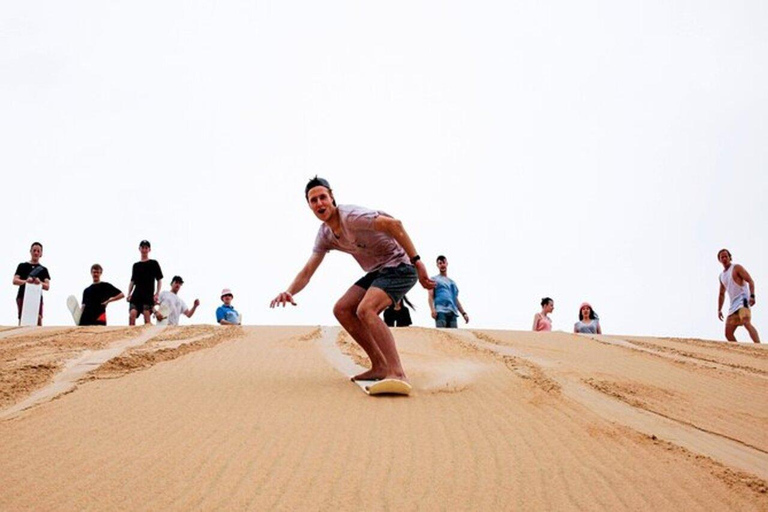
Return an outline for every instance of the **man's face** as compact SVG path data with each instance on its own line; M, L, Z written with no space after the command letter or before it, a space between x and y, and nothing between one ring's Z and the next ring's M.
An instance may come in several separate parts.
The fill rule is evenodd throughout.
M334 199L332 193L325 186L317 186L310 189L307 198L309 206L318 219L324 222L329 220L336 208L333 204Z
M143 246L143 245L139 247L140 253L142 256L143 257L148 256L148 255L151 250L151 248L147 246Z
M100 269L91 269L91 275L94 283L98 283L102 274L102 270Z
M224 295L223 297L222 295L222 300L225 305L231 305L232 299L233 301L233 296L231 295Z
M443 273L447 272L447 269L448 265L447 260L438 260L437 262L437 266L440 272Z
M718 254L718 258L721 263L725 266L731 262L731 257L727 251L723 250Z
M177 282L179 281L173 281L171 285L171 290L172 292L177 294L179 291L183 283Z
M33 245L30 250L30 253L32 260L37 261L42 255L42 247L38 245Z

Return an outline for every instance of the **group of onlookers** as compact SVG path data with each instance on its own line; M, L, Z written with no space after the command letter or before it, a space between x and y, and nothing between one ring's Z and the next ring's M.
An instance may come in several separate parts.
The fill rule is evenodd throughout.
M574 324L573 332L585 334L602 334L598 315L587 301L580 305L578 317L579 321ZM541 300L541 311L534 315L532 330L538 332L552 331L552 321L549 315L554 309L554 301L551 297L546 297Z
M135 325L137 317L142 316L145 324L150 323L153 315L158 322L170 325L178 325L182 314L191 318L201 303L196 298L191 308L178 296L184 281L180 275L172 277L170 290L161 291L163 274L160 264L149 256L151 245L149 241L143 240L139 243L140 260L133 265L127 296L112 284L101 280L104 268L98 263L91 266L92 284L84 290L80 306L79 325L83 326L96 325L107 325L106 308L108 304L126 298L129 304L129 325ZM19 319L21 319L26 284L40 284L43 290L48 290L50 286L50 273L40 262L44 248L40 242L34 242L30 249L30 261L19 264L13 278L13 284L19 287L16 299ZM222 304L216 311L217 322L223 325L240 325L240 316L232 305L233 293L228 289L223 289L221 295ZM41 297L38 315L38 325L42 325L43 311L43 301Z

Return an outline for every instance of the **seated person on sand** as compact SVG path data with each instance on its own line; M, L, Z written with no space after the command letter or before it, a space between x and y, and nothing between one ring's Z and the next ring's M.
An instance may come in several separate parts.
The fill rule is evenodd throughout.
M532 330L537 332L546 331L552 331L552 322L548 315L550 313L554 310L554 300L548 297L546 297L541 300L541 311L535 314L533 321L533 325Z
M81 326L93 326L98 325L103 326L107 326L106 307L110 302L114 302L124 298L124 294L112 284L101 281L101 276L103 272L103 268L98 263L91 266L91 274L93 282L89 287L84 290L82 300L82 311L79 324Z
M180 289L184 282L182 278L177 275L172 278L170 291L163 291L158 295L159 308L155 311L155 315L158 321L162 321L165 318L161 312L164 306L168 306L168 325L179 325L180 316L183 314L189 318L193 316L200 303L198 299L195 300L191 309L188 308L186 304L178 295Z
M580 306L579 315L579 321L574 324L574 333L595 334L602 334L598 316L589 303L585 302Z
M389 306L384 312L384 321L388 327L406 327L412 325L412 321L410 315L409 308L414 309L414 307L407 298L407 296L403 296L403 298L395 304Z
M217 322L222 325L240 325L241 319L239 314L231 304L233 299L233 295L230 289L224 288L221 293L221 299L224 303L216 309L216 316Z

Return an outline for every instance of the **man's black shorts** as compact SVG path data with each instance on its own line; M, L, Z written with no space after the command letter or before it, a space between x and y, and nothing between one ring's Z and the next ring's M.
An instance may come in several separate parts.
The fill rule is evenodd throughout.
M415 285L418 280L418 274L414 266L403 263L396 267L386 267L376 271L367 274L356 282L355 285L367 290L372 286L381 289L387 293L395 305Z

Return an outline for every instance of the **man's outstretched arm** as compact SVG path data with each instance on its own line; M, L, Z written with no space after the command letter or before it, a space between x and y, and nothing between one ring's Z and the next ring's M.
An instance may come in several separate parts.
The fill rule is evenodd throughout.
M297 275L286 291L281 293L270 302L270 309L280 305L285 306L287 302L296 305L293 296L303 290L309 282L311 278L325 257L325 253L313 252L309 259L301 271Z
M408 256L411 260L418 254L413 243L400 220L380 215L374 220L373 229L386 233L395 239L403 248ZM425 289L433 289L437 283L430 279L424 264L421 260L417 260L414 264L418 273L419 281Z

